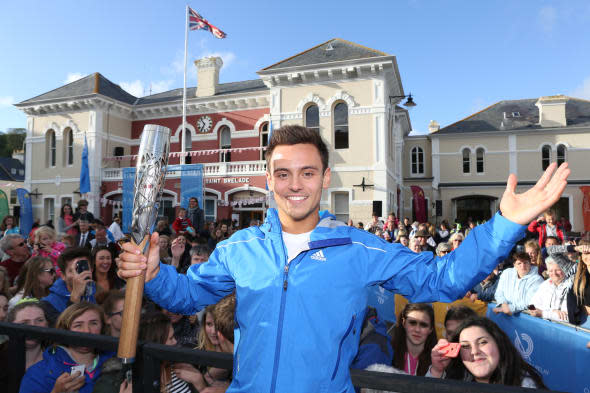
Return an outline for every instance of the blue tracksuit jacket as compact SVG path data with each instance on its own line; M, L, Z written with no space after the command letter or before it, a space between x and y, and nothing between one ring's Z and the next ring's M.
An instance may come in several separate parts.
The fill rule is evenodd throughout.
M235 319L240 338L234 349L233 381L227 392L354 392L349 373L349 367L357 352L365 308L367 304L367 287L378 284L405 296L413 302L455 301L490 273L523 236L526 227L510 222L498 214L485 224L475 228L458 249L442 258L434 258L431 252L414 253L402 245L389 243L369 233L337 222L328 212L320 212L320 222L311 234L308 250L302 252L288 264L286 249L282 240L281 227L277 211L269 208L264 225L238 231L229 239L218 244L207 263L192 266L186 276L177 274L173 266L161 264L159 274L145 285L146 295L168 310L189 315L235 291L237 300Z

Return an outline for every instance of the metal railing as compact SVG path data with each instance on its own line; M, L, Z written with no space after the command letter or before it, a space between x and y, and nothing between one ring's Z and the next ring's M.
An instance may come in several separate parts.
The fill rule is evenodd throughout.
M356 387L403 393L428 393L432 392L447 393L462 393L466 392L477 393L531 393L530 389L508 386L492 385L477 383L402 375L351 369L352 382ZM141 384L133 386L133 392L160 393L160 361L179 362L216 367L231 370L233 365L232 355L226 353L202 351L186 348L174 347L151 343L139 343L137 353L142 362L142 370L135 370L141 377ZM8 335L15 342L17 350L13 358L19 377L25 374L25 339L37 339L66 345L91 347L105 351L117 351L118 339L109 336L86 334L50 328L38 327L0 322L0 334Z

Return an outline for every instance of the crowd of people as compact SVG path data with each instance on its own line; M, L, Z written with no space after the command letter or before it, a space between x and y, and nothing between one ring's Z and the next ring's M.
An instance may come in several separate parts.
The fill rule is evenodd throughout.
M16 323L118 337L121 331L125 282L118 277L116 260L127 237L122 231L117 217L109 227L86 210L87 202L81 199L75 212L69 204L62 207L57 230L50 225L36 227L26 239L16 232L12 216L3 220L0 247L5 256L0 265L0 320ZM523 359L503 331L489 319L478 316L469 307L452 307L444 320L445 337L437 338L433 308L427 303L409 303L399 314L395 325L388 327L370 307L365 310L358 352L352 366L357 368L422 376L528 387L545 388L541 375ZM590 241L586 238L570 240L566 226L556 221L553 211L548 211L528 226L528 238L516 246L509 258L465 295L469 299L497 303L494 312L510 315L525 311L537 317L585 325L590 311ZM124 378L120 361L113 354L86 347L66 346L30 339L26 341L26 375L19 381L10 362L14 344L5 338L0 350L0 378L8 392L131 392L131 387ZM193 315L176 314L145 299L139 334L140 340L212 351L233 353L235 295L231 295ZM159 220L154 230L159 233L160 260L185 275L191 266L205 263L219 242L229 238L237 229L230 223L205 223L196 198L191 198L189 209L179 208L177 217L171 225L165 217ZM416 253L430 252L443 257L458 247L476 224L470 221L464 228L443 221L438 228L428 223L410 223L408 218L399 220L391 213L384 223L376 215L367 226L359 223L355 226L389 242L397 242ZM232 376L227 370L181 363L163 363L160 384L166 392L221 392L229 386ZM446 356L450 343L460 343L459 356Z

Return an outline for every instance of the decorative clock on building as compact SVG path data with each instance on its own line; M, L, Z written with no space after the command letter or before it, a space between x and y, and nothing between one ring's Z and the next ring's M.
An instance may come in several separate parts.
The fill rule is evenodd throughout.
M212 121L211 117L210 117L206 115L205 116L201 116L197 122L197 124L199 132L204 133L208 132L211 130L213 122Z

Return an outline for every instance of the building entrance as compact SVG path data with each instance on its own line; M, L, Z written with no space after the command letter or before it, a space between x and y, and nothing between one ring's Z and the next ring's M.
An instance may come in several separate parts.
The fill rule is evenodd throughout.
M497 199L496 197L484 196L468 196L464 197L460 197L453 200L455 207L457 221L462 224L466 224L470 220L477 222L489 220L496 209Z

